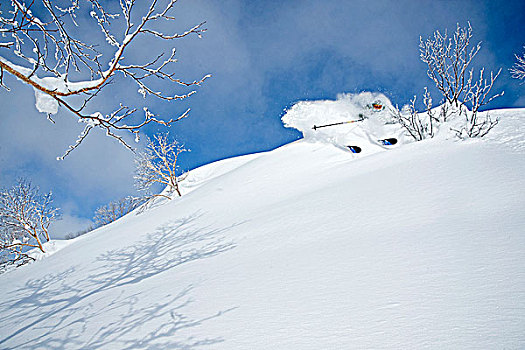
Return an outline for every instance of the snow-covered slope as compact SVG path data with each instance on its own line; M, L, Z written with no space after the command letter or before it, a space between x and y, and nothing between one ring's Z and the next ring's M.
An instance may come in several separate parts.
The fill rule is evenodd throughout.
M78 239L50 257L0 276L0 349L446 349L525 349L525 178L524 110L493 111L502 118L490 139L469 141L435 140L400 145L390 149L356 155L334 145L333 139L308 138L268 152L214 163L195 170L188 179L185 196L139 214L134 213Z

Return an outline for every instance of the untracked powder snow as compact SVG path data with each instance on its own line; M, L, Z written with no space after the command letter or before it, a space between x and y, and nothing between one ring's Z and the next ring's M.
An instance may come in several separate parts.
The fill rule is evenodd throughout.
M184 196L152 205L146 210L133 212L115 222L80 237L48 257L0 276L0 347L6 349L338 349L525 349L525 176L525 109L491 110L501 123L485 138L466 141L445 137L413 143L396 124L389 123L387 110L367 113L363 121L314 130L313 126L357 119L369 102L379 99L388 107L390 101L378 94L340 95L336 101L301 101L283 116L284 125L303 131L305 138L268 152L223 160L194 169L181 184ZM377 140L394 136L400 141L394 146L382 146ZM352 154L347 145L361 146L363 153Z

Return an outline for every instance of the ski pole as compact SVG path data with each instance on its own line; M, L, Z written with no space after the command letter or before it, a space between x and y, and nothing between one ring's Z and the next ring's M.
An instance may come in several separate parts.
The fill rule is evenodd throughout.
M332 126L347 124L348 124L357 122L365 120L362 114L359 115L360 119L356 120L346 121L329 124L322 125L318 126L314 125L312 129L316 130L320 128Z

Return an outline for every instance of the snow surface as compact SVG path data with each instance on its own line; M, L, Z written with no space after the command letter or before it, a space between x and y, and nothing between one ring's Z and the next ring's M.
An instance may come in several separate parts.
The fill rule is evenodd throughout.
M288 125L302 125L307 138L271 151L213 163L192 171L183 189L184 196L139 214L135 212L82 237L49 257L0 276L0 349L466 349L525 349L525 212L525 139L523 127L524 110L491 111L502 120L489 139L468 141L432 140L415 143L404 142L388 150L373 141L384 129L365 124L355 129L348 125L347 136L339 128L325 135L309 134L311 123L303 114L314 116L323 108L326 116L312 122L335 121L344 110L337 101L303 102L283 118ZM364 152L355 156L335 141L358 141ZM374 135L369 141L364 129Z
M51 240L51 241L43 243L43 248L45 252L44 254L40 249L36 248L28 252L28 255L36 260L40 260L46 258L64 248L69 245L74 241L71 240Z

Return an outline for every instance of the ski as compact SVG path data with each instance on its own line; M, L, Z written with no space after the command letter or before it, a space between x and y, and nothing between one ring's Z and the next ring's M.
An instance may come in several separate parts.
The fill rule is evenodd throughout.
M389 138L385 139L377 140L381 145L388 146L394 145L398 142L396 138ZM359 153L363 150L358 146L345 146L353 153Z
M315 125L311 128L314 130L318 130L316 129L327 127L339 125L354 123L359 122L364 120L364 116L361 114L359 114L360 119L356 120L345 121L341 122L334 123L322 125L319 126Z
M387 145L387 146L391 145L395 145L397 143L397 139L395 138L388 138L386 139L382 139L377 141L383 145Z

